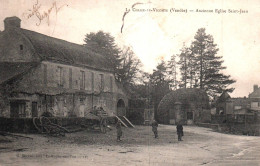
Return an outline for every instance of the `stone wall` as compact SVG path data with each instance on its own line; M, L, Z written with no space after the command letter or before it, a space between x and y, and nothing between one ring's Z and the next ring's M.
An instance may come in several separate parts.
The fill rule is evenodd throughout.
M51 112L54 116L61 117L75 116L78 117L84 117L91 111L94 106L102 108L111 116L116 114L117 108L117 103L119 99L123 100L127 108L128 104L128 100L122 88L116 83L113 73L91 69L84 67L67 65L44 61L37 67L33 69L21 78L18 79L17 86L14 86L15 95L10 97L9 100L26 100L26 117L32 117L32 102L37 102L38 117L44 112L47 111ZM11 116L2 110L0 116L9 117ZM5 105L9 105L7 101ZM6 107L5 110L10 108Z
M0 56L0 61L3 62L3 61L8 62L27 62L38 61L39 59L39 57L35 56L33 56L33 46L29 43L31 42L25 39L18 30L14 29L7 29L1 33L0 38L0 55L9 55L7 56Z

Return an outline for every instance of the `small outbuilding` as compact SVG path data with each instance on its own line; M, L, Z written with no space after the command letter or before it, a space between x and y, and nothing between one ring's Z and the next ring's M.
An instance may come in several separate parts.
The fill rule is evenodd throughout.
M158 120L160 123L169 124L175 124L179 123L186 124L192 124L196 122L203 122L210 121L209 97L208 97L207 93L203 90L195 88L191 88L187 89L178 89L169 93L163 97L163 98L160 102L157 110Z

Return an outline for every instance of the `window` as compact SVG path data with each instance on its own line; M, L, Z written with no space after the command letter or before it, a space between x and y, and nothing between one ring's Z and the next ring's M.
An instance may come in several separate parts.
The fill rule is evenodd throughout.
M91 84L92 92L94 92L94 74L95 73L91 72Z
M100 74L100 90L103 91L104 89L104 75L102 74Z
M254 108L258 107L258 102L251 102L251 108Z
M110 90L112 93L113 89L113 78L114 77L110 76Z
M85 98L84 100L84 98L80 98L80 105L84 105Z
M72 69L70 67L69 72L69 88L72 89Z
M23 45L20 45L20 49L22 52L23 48Z
M63 87L63 68L59 66L58 67L58 73L57 71L58 77L58 86Z
M193 112L187 112L187 120L193 120Z
M25 113L26 109L26 103L21 101L16 101L14 102L10 102L10 117L26 117L26 111Z
M242 108L242 106L234 106L234 110L237 110Z
M83 71L79 71L81 72L80 83L80 89L83 90L85 89L85 72Z
M19 117L26 117L25 108L26 104L25 106L25 102L24 104L19 104Z

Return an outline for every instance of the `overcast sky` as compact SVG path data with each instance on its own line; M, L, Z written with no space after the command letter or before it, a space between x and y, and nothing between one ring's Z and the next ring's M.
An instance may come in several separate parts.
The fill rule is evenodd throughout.
M37 4L37 0L0 0L0 31L4 30L3 21L5 17L18 16L22 21L22 28L31 30L75 43L82 44L85 34L102 30L106 32L110 32L115 38L117 43L121 46L125 45L130 46L143 63L145 71L151 72L161 59L168 60L172 54L178 54L184 42L188 45L192 41L197 30L202 27L206 27L206 33L211 34L219 48L218 55L223 56L224 64L227 68L224 73L231 75L237 82L231 86L236 88L231 97L240 97L247 96L253 89L254 84L260 85L260 1L258 0L194 0L163 0L163 4L161 0L60 0L38 0L39 12L42 13L49 10L53 6L56 1L57 8L61 7L58 12L53 8L49 16L49 25L45 17L39 26L39 19L34 15L28 19L28 14L32 13L33 5ZM138 12L131 9L131 6L137 2L142 3L135 6L136 9L167 9L169 12ZM131 11L125 17L123 33L121 33L122 17L127 7ZM170 13L171 8L187 10L188 12ZM214 10L214 13L198 13L195 9L206 10ZM228 9L235 10L243 10L249 13L229 13ZM215 9L221 9L226 10L226 13L219 14L215 13ZM193 12L188 11L193 10Z

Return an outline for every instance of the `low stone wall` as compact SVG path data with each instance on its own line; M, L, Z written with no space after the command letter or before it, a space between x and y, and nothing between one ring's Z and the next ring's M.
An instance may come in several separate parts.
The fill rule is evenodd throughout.
M234 123L218 124L204 123L196 123L197 126L202 127L210 128L216 131L224 133L234 134L241 135L258 136L260 135L260 124L252 124Z
M258 136L260 135L260 124L241 124L235 123L237 124L223 124L219 125L219 127L218 131L226 133L228 133L240 135Z
M0 130L3 131L11 132L26 133L30 133L37 132L37 130L34 126L32 118L0 118Z
M196 123L197 126L201 127L212 128L212 124L208 123Z
M34 133L38 132L33 123L33 118L6 118L0 117L0 131L14 132L21 133ZM98 120L92 119L81 118L75 117L69 118L53 117L49 117L49 120L53 123L57 124L64 127L68 126L81 125L81 124L88 125L98 124L99 122ZM114 123L114 121L115 121L113 117L108 118L108 120L109 123Z
M235 123L214 124L210 123L196 123L196 125L200 127L204 127L213 129L213 130L218 132L232 134L241 135L258 136L260 135L260 124L253 124Z

